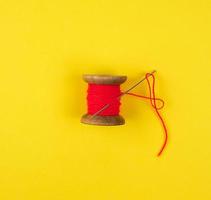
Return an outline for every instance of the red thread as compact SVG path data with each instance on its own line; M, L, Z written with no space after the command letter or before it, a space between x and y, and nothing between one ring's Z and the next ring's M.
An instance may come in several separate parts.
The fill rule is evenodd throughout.
M105 85L89 84L88 87L87 103L88 107L88 114L93 115L97 112L103 107L107 104L109 104L109 107L104 110L100 113L97 115L104 116L114 116L119 115L121 102L120 103L120 98L121 94L120 85ZM158 117L163 127L164 133L164 141L162 146L160 150L157 155L157 157L161 155L167 143L168 137L168 133L167 128L163 119L159 111L161 109L164 107L164 102L161 98L156 98L155 91L155 78L153 74L149 73L148 72L145 76L146 80L147 80L149 92L149 96L145 96L132 93L126 93L126 94L144 99L150 100L151 105ZM159 107L156 103L158 100L161 104ZM149 77L152 77L152 86L150 82L150 81Z
M121 104L119 98L116 97L119 97L121 95L120 86L121 85L105 85L89 84L88 87L87 103L88 107L88 114L94 115L92 114L94 114L98 111L104 106L109 103L111 105L100 113L98 114L101 116L114 116L119 115L120 110L120 106Z
M157 155L158 156L160 156L162 153L167 143L168 137L168 133L167 128L165 124L164 120L161 115L159 111L159 110L163 108L164 104L164 101L162 99L156 98L155 91L155 78L153 74L147 73L145 76L146 79L148 84L149 93L149 97L135 94L133 93L126 93L129 95L138 97L146 99L149 99L152 107L154 108L154 110L158 117L163 127L164 133L164 141L162 146ZM162 102L162 104L159 108L156 103L157 99L158 100ZM152 86L150 83L149 77L152 77Z

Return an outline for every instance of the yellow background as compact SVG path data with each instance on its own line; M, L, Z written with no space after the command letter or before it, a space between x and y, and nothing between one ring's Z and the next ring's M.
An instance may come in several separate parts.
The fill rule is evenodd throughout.
M210 125L211 115L210 96L211 66L211 2L207 0L150 1L136 0L124 1L118 0L18 0L0 1L0 156L0 199L5 200L61 200L65 199L104 200L160 200L186 200L211 199L211 132ZM123 98L122 114L126 120L126 125L117 127L102 127L82 125L78 122L86 110L86 85L80 76L84 73L128 74L128 81L121 87L125 89L138 80L147 72L157 69L157 94L166 100L166 107L161 111L168 125L170 138L168 145L163 155L158 159L156 155L163 141L163 132L158 120L147 102L128 96ZM135 92L146 95L146 84L142 84Z

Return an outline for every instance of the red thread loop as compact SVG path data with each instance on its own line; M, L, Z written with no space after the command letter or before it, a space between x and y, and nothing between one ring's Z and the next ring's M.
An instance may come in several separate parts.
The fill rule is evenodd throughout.
M107 104L109 104L109 106L97 115L104 116L114 116L119 115L120 109L120 104L121 106L120 99L121 93L120 89L120 85L105 85L89 84L88 87L87 103L88 107L88 114L93 115L99 111L101 109ZM126 93L126 94L144 99L150 100L151 105L158 117L163 127L164 133L164 141L162 146L160 150L157 155L157 157L161 155L167 143L168 137L168 132L164 121L159 111L161 109L164 107L164 102L161 98L156 98L155 91L155 78L153 74L149 73L148 72L145 76L146 80L147 80L149 92L149 96L145 96L132 93ZM158 107L157 102L161 102L159 106ZM150 81L150 76L152 79L152 84Z
M168 133L167 128L163 119L159 111L159 110L163 108L164 104L164 101L162 99L158 98L156 98L155 91L155 78L153 74L147 73L145 76L146 79L148 84L149 93L149 97L135 94L133 93L126 93L129 95L141 98L148 99L150 100L151 105L158 117L162 125L164 132L164 141L162 146L160 150L157 155L158 156L160 156L161 155L163 151L166 146L168 138ZM161 106L157 106L156 101L160 101L162 103ZM152 86L150 80L150 79L148 78L152 77Z

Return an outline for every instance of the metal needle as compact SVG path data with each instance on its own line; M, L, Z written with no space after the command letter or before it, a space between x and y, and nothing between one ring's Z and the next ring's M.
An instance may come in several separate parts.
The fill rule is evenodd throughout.
M118 99L122 98L121 97L129 92L140 84L145 80L146 80L146 77L143 78L138 82L130 88L120 94L117 98ZM96 116L109 107L110 105L113 101L111 101L111 102L102 107L102 108L92 115L91 118L95 117ZM154 70L149 74L152 74L156 72L156 70Z

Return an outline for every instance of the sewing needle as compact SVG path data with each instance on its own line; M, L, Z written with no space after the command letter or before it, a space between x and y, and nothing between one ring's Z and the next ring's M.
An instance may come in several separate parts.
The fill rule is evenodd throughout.
M119 99L123 96L128 93L140 84L145 80L146 80L146 77L143 78L138 82L130 88L120 94L117 98ZM102 108L92 115L91 118L95 117L96 116L109 107L112 102L111 100L111 102L102 107ZM157 70L153 70L150 74L154 74L156 71Z

